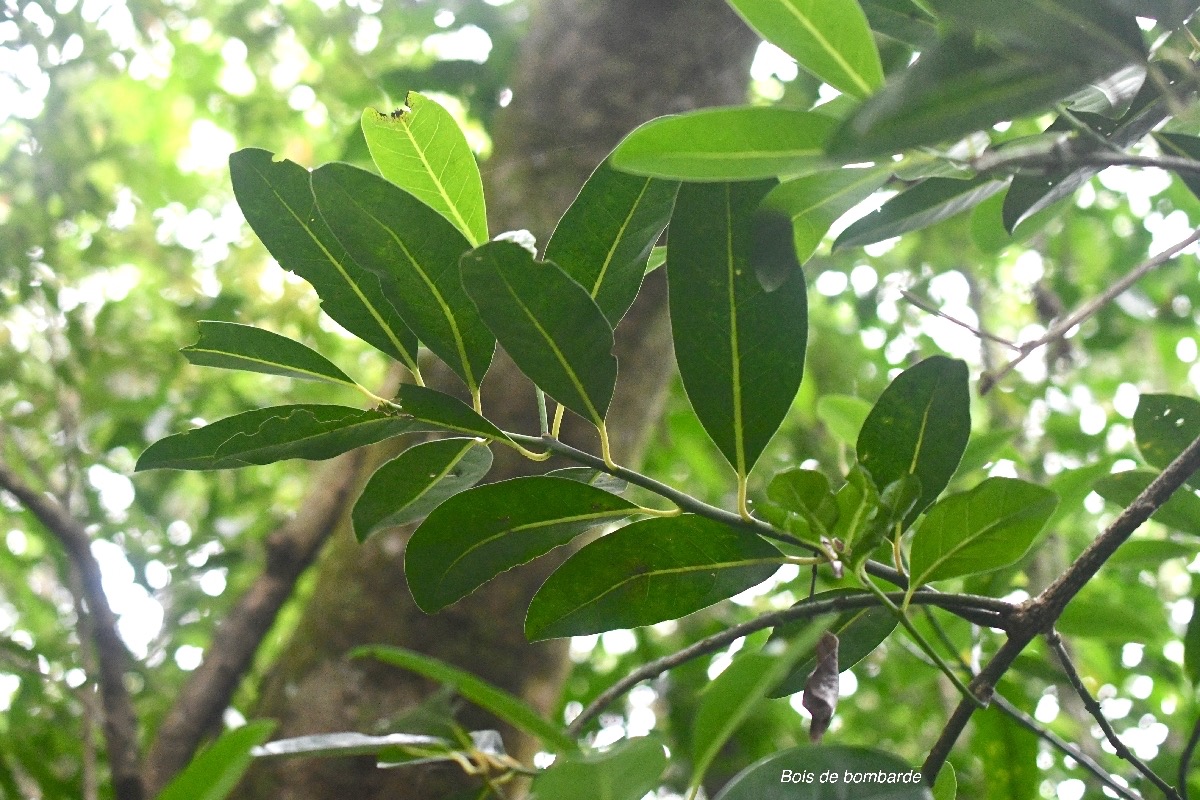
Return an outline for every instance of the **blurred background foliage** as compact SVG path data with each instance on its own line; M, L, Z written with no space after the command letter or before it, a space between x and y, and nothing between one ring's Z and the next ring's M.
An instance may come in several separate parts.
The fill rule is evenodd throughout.
M274 264L243 222L228 184L226 157L242 146L264 147L310 167L333 159L368 163L357 122L364 106L392 108L409 88L436 94L464 124L487 172L492 114L512 98L505 82L530 9L523 0L273 0L269 2L115 0L4 0L0 29L0 457L30 484L48 489L88 526L126 642L136 660L134 698L150 736L229 604L260 570L261 537L288 517L305 493L309 465L294 462L212 474L148 473L131 480L134 459L148 443L189 424L279 402L357 402L320 385L188 367L175 350L194 341L197 319L257 324L311 344L353 372L382 383L387 364L323 315L309 287ZM1200 224L1200 204L1177 179L1114 167L1014 241L1001 229L999 200L904 239L829 255L827 245L808 267L812 324L807 375L792 415L766 455L762 476L788 464L836 470L853 451L844 434L863 404L829 395L874 399L899 368L939 351L965 359L978 374L1012 355L903 298L903 288L946 313L1013 342L1037 338L1053 318ZM1034 560L969 581L966 590L1017 598L1046 584L1114 514L1089 487L1099 476L1138 464L1129 421L1142 390L1193 395L1200 384L1195 307L1200 301L1196 259L1191 255L1155 272L1060 345L1035 355L974 408L976 438L967 457L974 469L1048 482L1064 500ZM91 661L71 589L77 581L59 547L10 497L0 499L0 796L60 798L106 796ZM1200 707L1182 664L1200 539L1151 523L1101 574L1062 619L1085 678L1133 751L1168 776ZM897 636L841 679L843 700L829 737L839 743L872 745L918 762L957 699ZM991 711L954 756L963 797L1082 797L1078 769ZM756 591L676 623L576 639L561 711L569 715L630 668L765 608L764 591ZM666 731L682 783L695 695L730 659L726 654L689 664L628 695L623 712L606 718L602 739ZM643 471L729 507L734 487L676 385ZM1002 687L1007 697L1060 735L1107 759L1086 715L1034 646ZM713 770L722 775L804 737L799 697L764 705ZM817 84L764 45L749 79L753 99L809 107ZM810 576L784 570L768 603L779 606L807 595ZM977 658L987 634L960 622L945 631L965 658ZM259 655L259 670L269 663L304 597L304 586ZM1007 784L989 776L989 763L1013 765ZM1032 120L1000 134L1033 133L1049 120ZM237 704L248 709L256 681L250 676Z

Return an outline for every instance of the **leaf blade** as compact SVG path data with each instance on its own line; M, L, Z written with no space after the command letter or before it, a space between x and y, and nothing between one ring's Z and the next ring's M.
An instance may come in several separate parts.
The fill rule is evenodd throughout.
M191 364L263 373L306 380L316 380L357 388L357 383L326 358L303 344L273 332L247 325L215 321L199 321L200 340L180 351Z
M773 208L787 214L792 221L794 244L797 258L802 265L811 257L834 222L844 214L869 197L886 182L891 173L888 168L872 169L845 169L817 173L787 181L774 188L763 201L764 207Z
M748 184L688 184L681 187L671 225L668 258L669 307L677 362L686 393L706 432L740 477L748 474L790 407L802 380L808 332L806 287L803 273L796 264L779 287L768 293L755 270L756 207L769 189L767 182Z
M228 796L252 762L251 749L261 744L270 736L276 725L273 720L251 722L239 728L226 731L214 742L191 761L185 769L173 778L158 796L158 800L221 800Z
M533 641L652 624L699 610L756 585L774 573L779 564L765 562L779 557L779 551L761 538L701 517L687 514L675 517L645 519L629 525L586 545L556 570L533 597L526 620L526 636Z
M475 246L488 239L484 193L479 169L465 136L450 113L437 102L411 90L406 96L404 107L388 115L369 108L364 110L360 122L372 158L383 177L412 194L447 219Z
M560 477L531 476L487 484L456 495L434 510L411 536L405 552L405 571L415 602L429 614L456 602L501 573L539 557L594 526L623 518L637 511L637 505L589 484Z
M511 241L492 241L465 254L462 259L462 283L481 316L520 369L555 400L600 427L603 423L615 386L617 371L613 331L600 308L584 288L551 261L537 262L527 249Z
M877 210L857 221L845 229L833 244L833 249L862 246L931 226L977 205L1005 188L1010 183L1009 179L992 179L985 175L968 180L945 178L928 178L916 186L891 198Z

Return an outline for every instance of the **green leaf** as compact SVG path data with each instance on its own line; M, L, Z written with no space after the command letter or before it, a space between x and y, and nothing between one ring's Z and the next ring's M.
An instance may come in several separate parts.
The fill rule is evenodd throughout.
M861 246L897 236L904 233L925 228L956 215L981 203L1007 186L1008 179L997 179L982 176L967 180L944 178L929 178L888 200L877 210L860 219L845 229L834 242L833 249Z
M775 688L771 697L783 697L803 690L808 677L816 665L816 643L823 631L830 631L839 638L838 665L841 672L851 668L877 648L892 632L899 622L890 610L880 605L836 613L824 614L787 623L775 628L771 638L785 638L791 640L808 635L812 643L802 654L797 664ZM867 593L851 589L836 589L819 593L796 604L792 608L841 596L861 596Z
M810 258L834 222L851 209L868 198L889 179L890 167L871 169L844 169L817 173L785 182L774 188L763 201L763 206L781 211L789 216L792 223L796 257L802 265Z
M618 172L606 160L595 170L558 224L545 249L544 258L559 265L564 272L585 288L603 312L611 327L615 328L635 298L644 276L652 249L668 223L679 184Z
M1067 606L1055 624L1063 636L1094 639L1112 643L1138 642L1149 645L1161 642L1170 635L1165 616L1165 609L1157 590L1135 580L1128 582L1110 582L1106 585L1089 584L1083 587Z
M956 800L957 792L957 779L953 764L946 762L939 773L932 790L933 800Z
M911 586L916 587L931 581L990 571L1016 562L1029 548L1058 504L1058 497L1048 489L1017 479L994 477L986 480L970 491L948 496L931 507L914 535L910 558Z
M878 525L875 521L880 507L879 493L869 475L860 465L855 465L848 473L846 482L838 491L835 496L838 513L831 536L852 547L853 565L870 556L874 544L861 548L853 548L857 544L872 536L872 531L878 539Z
M861 98L869 95L883 84L883 70L866 17L856 0L729 0L731 6L759 35L795 58L801 67L840 91Z
M531 601L525 625L526 635L532 641L636 627L677 618L709 606L767 580L779 567L780 552L760 537L699 516L683 515L675 517L653 518L635 522L584 546L547 579Z
M904 526L910 525L917 515L932 503L946 486L954 473L965 450L970 433L970 398L967 367L964 361L933 355L901 373L885 390L864 422L857 443L858 460L871 476L876 486L884 487L909 475L914 475L920 482L921 494L914 507L905 517Z
M615 387L617 368L612 327L588 291L552 262L535 260L529 251L512 241L491 241L462 257L462 282L483 318L517 366L550 397L596 425L602 425Z
M391 300L400 293L394 280L368 271L353 261L317 212L307 170L291 161L276 161L270 152L258 149L245 149L230 155L230 170L235 197L247 221L279 264L311 284L321 299L323 310L351 333L417 372L417 338L404 323Z
M837 124L835 120L817 113L773 107L730 107L695 111L651 120L633 131L621 142L611 156L613 166L622 171L676 180L705 181L745 180L797 173L827 164L823 152L825 143Z
M460 696L515 727L540 739L544 745L558 752L570 752L577 749L575 742L560 728L544 719L538 712L517 697L465 671L433 658L407 649L383 645L368 645L351 650L351 658L371 658L418 674L453 687Z
M1200 597L1193 597L1193 612L1186 629L1183 641L1184 645L1184 672L1193 685L1200 684Z
M379 755L398 752L405 748L418 748L425 752L433 751L452 752L456 749L447 740L428 735L396 733L375 736L354 732L335 732L309 735L273 741L259 747L253 751L254 757L260 759L276 759L300 757L344 757L368 755ZM452 759L448 755L406 760L407 764L447 761ZM472 738L477 735L473 731Z
M938 30L934 20L910 0L863 0L862 5L870 27L875 32L881 34L921 52L934 48L938 40Z
M1038 784L1044 777L1036 762L1040 744L1036 736L1020 726L997 708L980 709L973 717L973 723L976 727L978 741L973 741L972 749L980 758L984 774L982 800L1007 800L1036 797Z
M260 465L293 458L324 460L365 445L410 432L429 430L428 426L406 415L331 405L302 404L264 408L234 415L191 431L166 437L152 444L138 460L134 471L162 468L204 470L238 468L251 465Z
M559 756L549 768L535 777L530 788L529 800L640 800L648 793L652 793L660 784L659 779L668 766L668 760L661 740L654 735L622 741L602 752L581 754L571 753Z
M787 413L802 379L808 331L806 290L803 272L796 266L780 286L768 292L760 281L754 258L757 218L755 210L771 184L763 182L747 184L687 184L681 187L671 224L668 257L669 306L677 362L685 390L702 426L740 477L748 474Z
M457 398L429 388L410 384L403 384L394 400L403 413L438 429L511 443L511 439L493 424Z
M1165 394L1143 394L1140 398L1133 420L1135 438L1140 452L1147 463L1163 470L1200 435L1200 401L1190 397Z
M791 512L801 514L829 515L836 519L834 499L828 479L823 473L813 470L794 468L775 474L768 485L767 496L773 502Z
M461 255L470 247L467 239L446 219L403 190L373 174L346 164L332 163L312 172L312 187L320 212L336 237L356 261L366 269L394 280L399 288L394 304L411 330L475 392L490 363L496 344L461 285L458 266Z
M408 192L451 222L475 246L488 240L488 235L483 187L477 163L465 137L452 115L438 103L411 90L406 97L404 107L388 114L369 108L362 113L361 127L373 160L384 178Z
M709 768L728 741L756 707L764 700L804 654L813 650L821 631L807 631L786 643L777 640L769 643L760 651L742 654L703 689L693 725L693 771L691 786L695 787L701 783Z
M352 517L356 537L361 543L378 528L401 525L422 518L448 498L474 485L486 475L492 463L492 455L489 449L473 439L450 438L416 444L379 468L370 479L354 507Z
M1143 570L1157 571L1162 564L1168 560L1185 558L1191 561L1200 551L1200 543L1193 541L1189 543L1170 539L1133 539L1124 543L1108 561L1106 567L1116 570L1129 570L1135 574Z
M916 64L902 72L881 91L870 97L828 140L830 157L846 162L885 157L911 148L959 138L974 131L1042 109L1086 84L1095 74L1078 63L1059 63L1023 53L1001 53L975 43L971 37L951 37L924 53Z
M193 759L184 770L174 777L158 796L156 800L222 800L230 794L250 765L252 759L251 750L269 737L276 726L276 721L254 721L241 727L223 732L214 742Z
M1152 514L1151 519L1175 530L1200 537L1200 496L1185 485L1174 492L1168 500ZM1155 472L1138 470L1118 473L1106 476L1095 483L1093 490L1106 500L1122 509L1129 506L1137 496L1141 494L1157 476Z
M308 380L319 380L358 388L357 384L326 358L299 342L266 330L246 325L213 321L199 321L200 341L181 350L191 364L249 371Z
M871 404L860 398L848 395L824 395L817 399L816 414L833 436L844 443L855 446L863 425L871 410Z
M586 483L559 477L533 476L487 484L453 496L433 511L411 536L405 552L405 571L415 602L430 614L466 596L502 572L537 558L596 525L615 522L637 511L637 505Z
M923 783L920 772L890 753L861 747L822 744L793 747L773 754L754 763L735 776L717 795L715 800L831 800L835 798L853 798L857 800L931 800L932 796ZM894 776L893 782L871 780L877 775ZM860 779L849 783L845 779L847 773Z
M1153 136L1163 154L1200 161L1200 137L1176 133L1154 132ZM1194 172L1179 171L1175 173L1193 194L1200 198L1200 175Z

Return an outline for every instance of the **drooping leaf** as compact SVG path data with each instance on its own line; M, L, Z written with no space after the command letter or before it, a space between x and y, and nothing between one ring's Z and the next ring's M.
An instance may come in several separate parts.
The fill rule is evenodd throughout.
M826 744L800 746L780 751L758 761L737 774L717 795L715 800L828 800L832 798L851 797L855 800L931 800L932 796L923 782L920 772L890 753L868 748ZM872 780L879 774L895 776L894 780ZM847 785L846 774L858 776L858 780ZM828 780L828 776L836 776L837 782Z
M693 772L691 783L693 787L701 783L709 768L722 749L760 703L766 699L779 681L794 665L797 658L814 647L819 634L809 633L787 642L777 641L758 651L741 654L719 675L703 689L693 725Z
M1053 492L1040 486L1012 478L994 477L986 480L970 491L948 496L931 507L914 535L910 558L911 586L916 587L931 581L994 570L1015 562L1024 554L1057 506L1058 498Z
M1184 669L1187 676L1193 685L1200 684L1200 610L1200 598L1194 598L1192 615L1188 622L1184 637Z
M673 517L647 519L632 523L583 547L546 580L531 602L525 624L526 636L532 641L648 625L686 615L744 591L770 577L778 567L779 550L757 536L693 514Z
M403 648L384 645L369 645L353 649L351 656L355 658L371 658L418 674L453 687L460 696L514 726L540 739L545 746L559 752L570 752L577 749L574 741L561 728L546 720L535 710L519 698L479 678L473 674L431 657Z
M541 556L596 525L614 522L636 511L637 505L589 484L558 477L530 476L485 485L457 494L435 509L411 536L405 552L405 571L414 599L421 608L430 614L466 596L500 573Z
M529 800L562 800L567 797L582 800L640 800L659 786L659 779L668 766L668 760L662 742L656 735L623 740L603 752L582 754L572 753L559 756L549 768L535 777L530 788Z
M957 792L957 779L953 764L946 762L939 773L932 790L933 800L956 800Z
M862 427L871 410L871 404L860 398L849 395L824 395L817 399L816 410L817 416L837 439L854 447L856 443Z
M825 631L816 645L815 666L805 682L803 691L802 706L810 712L810 741L819 744L832 721L839 697L840 682L839 677L838 650L839 640L835 634Z
M184 770L174 777L158 796L156 800L222 800L230 794L252 762L251 750L269 737L277 724L273 720L251 722L241 727L223 732L216 740L192 760Z
M946 39L922 54L919 61L866 101L829 139L829 157L847 162L878 158L911 148L947 141L1038 110L1082 87L1095 76L1086 66L1075 63L1057 63L1025 53L1001 52L976 43L971 36L957 36Z
M863 0L862 7L872 31L881 34L904 44L917 51L922 52L929 50L937 43L938 33L936 21L910 0Z
M512 441L506 434L459 399L439 391L414 384L403 384L393 401L400 409L401 413L428 424L430 429L471 435L477 437L508 442Z
M795 58L800 66L825 82L845 93L860 98L868 96L883 84L883 70L867 20L862 9L855 0L730 0L730 5L758 34Z
M771 636L792 639L807 631L830 631L839 638L839 671L850 669L869 654L892 633L899 621L890 611L880 605L820 615L786 623L776 628ZM815 652L811 650L803 655L797 665L776 688L771 696L782 697L802 690L807 677L816 666ZM842 596L863 595L860 591L849 589L836 589L819 593L796 604L797 607Z
M803 272L797 267L785 281L770 293L763 288L753 262L757 206L771 185L761 182L745 184L688 184L681 187L671 225L668 258L669 305L676 356L685 391L706 432L741 477L748 474L790 407L802 379L808 327L806 291Z
M617 369L612 328L588 291L552 262L538 262L526 248L509 241L492 241L464 255L461 264L462 283L484 320L520 369L552 398L599 427L604 420L615 386Z
M483 187L478 167L465 136L450 113L435 101L411 90L406 97L404 107L386 115L368 107L362 114L361 127L373 160L383 177L413 195L447 219L475 246L488 240L488 235Z
M1135 438L1140 452L1147 463L1163 470L1200 435L1200 401L1190 397L1165 394L1143 394L1140 399L1133 420Z
M968 180L945 178L930 178L888 200L880 208L846 228L832 245L835 250L869 244L930 226L975 206L1008 186L1008 179L997 179L981 176Z
M1159 81L1145 81L1126 112L1107 133L1103 127L1098 131L1117 149L1123 149L1139 141L1170 115L1175 99L1190 78L1172 62L1160 61L1151 64L1165 78L1166 90L1161 89ZM1085 166L1069 171L1059 171L1048 174L1028 174L1016 176L1005 198L1002 216L1006 227L1010 232L1026 220L1069 196L1099 172L1099 167ZM1097 128L1094 123L1089 123L1089 127Z
M249 371L308 380L320 380L353 387L357 384L341 370L323 356L299 342L263 329L241 324L213 321L199 321L200 341L181 351L191 364Z
M487 369L496 345L463 288L459 276L459 259L469 247L468 240L445 218L402 189L366 171L344 164L334 163L323 166L311 174L312 187L321 214L336 237L356 261L366 269L395 281L399 290L394 302L408 327L475 392Z
M652 249L668 223L678 187L678 183L631 175L615 170L606 159L592 174L567 212L563 215L546 247L544 258L559 265L564 272L585 288L603 312L611 327L615 328L635 298L644 276Z
M796 256L800 263L806 262L812 255L833 223L852 208L868 198L887 181L891 171L885 167L870 169L845 169L821 172L787 181L774 188L763 201L763 206L781 211L791 218Z
M626 172L676 180L701 181L749 180L799 173L825 164L824 145L837 124L833 119L818 113L773 107L731 107L701 110L655 119L637 128L621 142L611 156L613 167Z
M251 465L260 465L293 458L325 460L356 448L409 432L429 430L428 426L409 416L333 405L302 404L272 407L240 413L191 431L166 437L152 444L138 459L135 471L160 468L206 470L238 468Z
M1176 490L1166 502L1151 515L1152 519L1172 529L1195 536L1200 536L1200 497L1186 485ZM1104 499L1123 509L1129 506L1137 496L1141 494L1158 475L1152 471L1137 470L1109 475L1096 482L1093 488Z
M941 493L954 473L965 449L970 433L970 399L967 367L963 361L942 356L932 356L905 370L886 388L863 424L857 443L858 460L871 476L878 487L885 487L911 474L920 480L921 495L903 521L906 527Z
M1093 78L1110 73L1125 65L1146 60L1145 46L1134 15L1107 3L1090 0L991 0L984 4L969 0L928 0L929 6L937 13L970 34L984 33L1011 49L1029 53L1051 62L1076 64L1088 69Z
M450 438L417 444L382 466L373 475L354 506L352 518L356 536L361 543L374 531L383 527L401 525L422 518L448 498L474 485L486 475L492 463L492 455L489 449L473 439Z
M230 170L235 197L247 221L271 254L283 268L297 274L313 286L322 302L322 309L347 330L416 372L417 338L404 323L391 300L400 292L393 279L370 272L353 261L317 212L307 169L287 160L276 161L270 152L258 149L245 149L230 155Z

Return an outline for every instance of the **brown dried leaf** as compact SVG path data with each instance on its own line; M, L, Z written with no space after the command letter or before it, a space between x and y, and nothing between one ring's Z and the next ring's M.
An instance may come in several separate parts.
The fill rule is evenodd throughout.
M838 636L827 630L816 645L816 666L808 678L803 691L802 704L812 715L810 727L810 741L819 743L832 720L839 696Z

